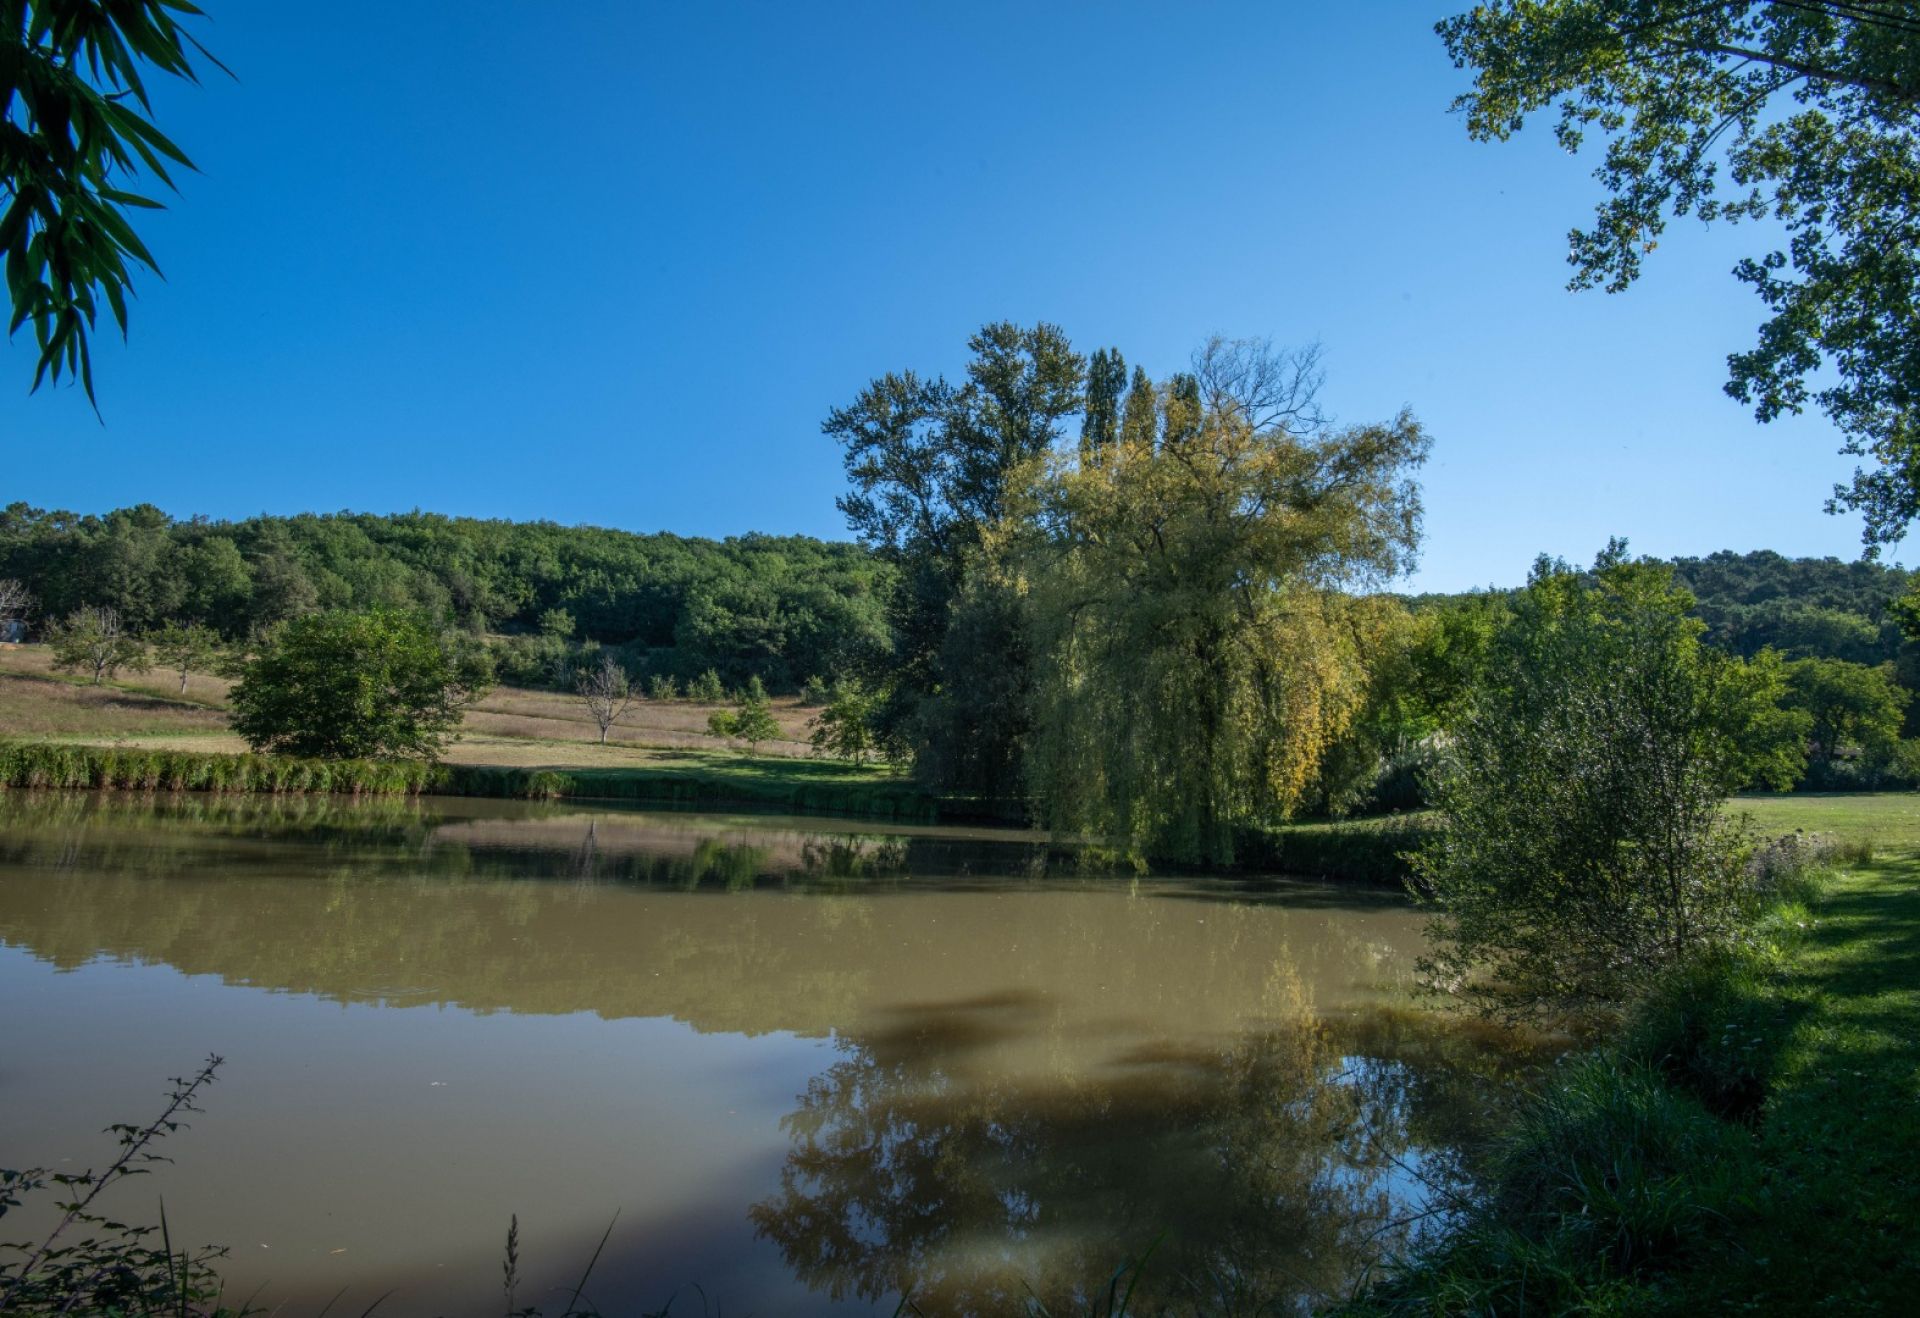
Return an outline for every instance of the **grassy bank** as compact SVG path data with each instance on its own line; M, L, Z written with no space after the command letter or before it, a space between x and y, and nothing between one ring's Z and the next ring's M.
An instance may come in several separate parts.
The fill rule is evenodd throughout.
M1910 852L1803 881L1762 921L1743 952L1677 977L1637 1009L1616 1041L1555 1071L1507 1138L1486 1196L1440 1250L1388 1275L1349 1311L1358 1314L1490 1313L1903 1312L1920 1292L1920 1163L1920 859Z
M645 766L606 768L557 768L355 760L331 761L183 749L18 742L0 744L0 788L106 789L379 795L435 794L524 799L579 799L679 805L739 805L929 822L938 815L937 803L907 780L882 770L828 762L681 752Z

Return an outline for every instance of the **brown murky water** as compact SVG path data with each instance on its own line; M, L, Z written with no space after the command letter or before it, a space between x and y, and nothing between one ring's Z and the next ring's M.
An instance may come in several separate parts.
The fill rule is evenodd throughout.
M11 795L0 811L0 1166L86 1167L112 1156L102 1127L157 1112L166 1080L216 1052L227 1061L193 1126L168 1143L174 1165L117 1189L119 1212L148 1216L162 1194L174 1237L229 1245L228 1286L294 1315L359 1310L388 1290L380 1314L499 1313L501 1245L511 1213L521 1222L522 1302L556 1309L612 1221L586 1293L605 1310L729 1313L893 1312L904 1293L926 1314L1005 1311L1035 1294L1059 1306L1102 1287L1118 1265L1152 1248L1143 1291L1160 1296L1263 1295L1280 1311L1340 1293L1362 1265L1402 1243L1453 1169L1483 1096L1452 1048L1397 1010L1419 948L1419 916L1388 895L1296 884L1045 876L1046 849L1026 834L440 800L398 803Z

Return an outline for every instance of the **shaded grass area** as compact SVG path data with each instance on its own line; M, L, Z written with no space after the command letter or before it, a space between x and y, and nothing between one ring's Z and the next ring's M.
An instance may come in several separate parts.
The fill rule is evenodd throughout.
M639 767L575 769L361 760L332 761L171 748L101 746L67 743L0 742L0 787L22 789L100 789L394 795L422 793L520 799L587 799L689 805L730 804L930 822L939 816L939 803L907 780L884 770L832 762L740 757L698 752L662 752L654 764Z
M1365 1314L1491 1313L1910 1312L1920 1289L1920 1013L1920 860L1908 855L1826 875L1771 913L1742 953L1679 975L1637 1008L1617 1042L1572 1060L1551 1075L1506 1138L1484 1200L1438 1251L1389 1274L1348 1310Z

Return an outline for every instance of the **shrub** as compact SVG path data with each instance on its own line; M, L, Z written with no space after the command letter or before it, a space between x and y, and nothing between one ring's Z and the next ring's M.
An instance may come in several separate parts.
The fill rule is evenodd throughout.
M1750 887L1743 840L1721 810L1730 789L1750 773L1779 716L1779 665L1753 667L1701 647L1688 596L1659 564L1628 562L1618 541L1597 564L1591 584L1562 565L1542 560L1519 598L1433 787L1447 827L1414 858L1424 896L1439 908L1431 927L1437 949L1424 965L1437 984L1507 1014L1620 1004L1660 969L1732 940Z
M466 707L484 691L492 674L481 652L453 646L420 616L384 611L357 613L338 611L311 615L291 621L264 641L258 654L245 665L231 696L233 726L256 750L328 758L435 758L456 733Z
M718 674L713 668L708 668L688 683L687 694L689 699L701 703L720 703L726 699L726 691Z

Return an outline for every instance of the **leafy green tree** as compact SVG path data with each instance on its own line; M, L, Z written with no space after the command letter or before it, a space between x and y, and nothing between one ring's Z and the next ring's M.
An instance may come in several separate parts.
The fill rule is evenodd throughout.
M1294 433L1284 423L1258 429L1236 408L1180 421L1157 450L1125 443L1039 474L1030 505L1008 518L1002 563L1018 581L1034 650L1035 687L1027 761L1027 785L1046 823L1059 831L1094 834L1138 855L1217 861L1230 859L1237 830L1285 818L1305 798L1327 748L1353 720L1363 700L1369 640L1391 603L1353 599L1339 588L1378 582L1412 562L1420 505L1410 472L1425 458L1428 440L1410 414L1384 424ZM1168 398L1193 398L1189 382L1168 388Z
M186 694L190 672L194 671L213 672L223 655L219 634L202 624L169 622L153 635L154 655L165 668L179 674L179 693Z
M1766 421L1814 402L1839 426L1849 451L1877 464L1837 491L1832 506L1863 512L1868 552L1897 540L1920 508L1920 246L1920 23L1909 5L1850 0L1797 0L1793 3L1700 3L1696 0L1491 0L1437 26L1457 64L1474 70L1474 88L1455 102L1476 140L1505 140L1534 114L1557 104L1556 135L1571 152L1597 131L1607 142L1595 175L1606 192L1591 227L1571 233L1572 287L1623 290L1635 280L1671 218L1695 215L1709 222L1775 221L1787 235L1785 246L1741 260L1733 273L1756 291L1770 313L1754 348L1731 355L1727 391Z
M656 701L671 701L677 699L679 695L678 684L672 674L658 673L650 676L647 680L647 693L649 698Z
M1426 966L1437 984L1499 1012L1578 1011L1617 1004L1661 969L1735 937L1746 889L1743 842L1722 806L1750 771L1745 722L1771 717L1765 674L1700 644L1701 625L1687 615L1692 601L1664 565L1629 561L1617 540L1597 562L1591 578L1543 558L1516 599L1434 786L1446 826L1413 862L1425 896L1438 909L1430 930L1436 948Z
M1870 666L1834 659L1805 658L1786 665L1789 707L1805 712L1810 783L1823 787L1839 785L1836 771L1844 760L1848 763L1860 785L1874 785L1896 761L1909 693L1896 683L1891 665Z
M159 271L154 258L129 223L129 210L157 208L161 203L128 189L142 169L170 188L169 165L192 167L186 155L155 127L145 74L153 72L196 81L190 52L212 59L180 22L201 12L186 0L12 0L0 10L0 106L7 132L0 140L0 183L6 198L0 229L12 310L9 331L31 322L40 353L32 386L67 374L79 380L91 402L95 396L89 342L102 302L124 334L133 265Z
M756 753L759 742L775 739L783 734L772 714L766 689L756 675L748 683L736 708L715 712L709 719L709 734L719 737L736 739L747 742L749 754Z
M127 632L117 610L111 607L80 607L47 629L52 652L52 665L56 670L88 672L96 686L112 678L123 668L144 673L150 669L147 646Z
M849 761L860 766L879 753L879 744L871 724L874 708L873 698L856 683L844 682L836 684L820 713L812 720L810 742L815 754Z
M572 615L563 609L554 608L543 611L539 620L539 628L542 635L564 641L572 638L576 630L576 622Z
M185 617L203 621L228 638L244 635L248 626L248 608L253 585L247 562L231 537L210 535L179 547L172 562L180 577L180 608Z
M456 735L466 709L485 692L492 676L483 653L458 645L421 616L375 609L366 613L331 611L299 617L266 635L257 654L245 663L231 695L233 728L258 750L333 758L436 758Z
M972 336L965 384L923 378L910 371L876 378L849 406L830 411L822 431L840 442L852 490L837 501L853 532L897 572L889 610L893 653L871 661L865 674L883 694L876 718L883 736L925 759L920 770L941 786L1000 791L1018 775L1018 701L996 707L999 716L984 723L963 719L937 696L965 691L977 682L1008 679L1022 686L1021 650L1001 637L990 647L947 644L951 617L984 532L1001 519L1018 472L1061 440L1064 420L1082 406L1085 363L1058 327L1043 323L1030 328L996 322Z
M1326 750L1317 784L1306 802L1308 809L1336 816L1359 810L1404 810L1425 805L1425 783L1447 735L1464 713L1468 697L1483 670L1491 643L1504 615L1504 600L1493 594L1469 594L1403 614L1382 607L1375 612L1366 658L1366 692L1363 706L1346 732Z

